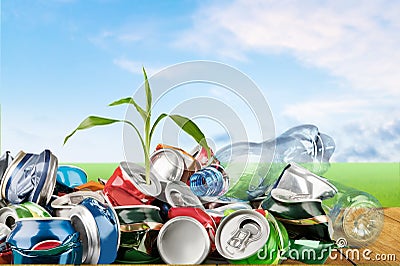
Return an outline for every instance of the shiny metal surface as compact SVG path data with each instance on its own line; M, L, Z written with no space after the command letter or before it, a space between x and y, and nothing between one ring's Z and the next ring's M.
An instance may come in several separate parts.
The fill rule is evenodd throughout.
M174 181L179 181L181 178L185 169L185 164L184 159L178 151L171 149L165 148L156 151L151 155L150 160L152 164L152 169L156 173L158 178L163 182Z
M157 240L157 244L161 257L165 263L172 264L198 264L202 263L210 252L210 240L206 230L200 222L193 218L184 216L180 216L169 220L160 230Z
M80 233L80 237L82 244L83 250L82 259L82 263L89 264L97 264L100 254L100 239L98 228L95 220L93 216L89 210L83 206L79 205L72 208L70 212L70 219L73 227Z
M150 172L150 184L147 184L145 178L145 168L141 166L134 163L128 162L121 162L120 164L121 170L123 175L126 176L139 191L146 195L154 197L159 195L161 192L161 186L160 182L154 173Z
M218 252L224 257L228 259L237 260L244 259L250 257L259 251L267 242L270 232L270 227L268 222L264 216L259 213L252 210L238 210L223 219L217 230L215 242Z
M165 196L168 203L173 207L195 207L199 208L204 209L204 207L201 202L199 198L192 192L189 186L184 183L180 181L175 181L167 183L165 190Z
M335 186L325 179L294 163L290 163L285 169L277 182L276 188L271 191L271 195L277 200L288 202L310 201L323 200L332 197L338 192Z
M51 206L54 210L55 215L61 217L70 217L69 212L72 208L80 203L86 198L93 198L99 201L99 202L106 203L106 201L104 197L101 193L90 191L78 191L68 194L67 194L58 198L51 203Z

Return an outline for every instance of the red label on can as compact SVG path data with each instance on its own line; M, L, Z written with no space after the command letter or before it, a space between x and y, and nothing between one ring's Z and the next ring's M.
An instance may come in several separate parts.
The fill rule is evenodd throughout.
M154 197L150 196L144 194L134 186L130 179L125 177L123 174L120 166L118 166L111 177L107 182L104 187L104 193L108 198L113 206L137 205L150 204L154 199Z
M57 240L46 240L41 242L40 242L36 244L36 245L32 247L32 250L46 250L54 248L60 246L62 242Z

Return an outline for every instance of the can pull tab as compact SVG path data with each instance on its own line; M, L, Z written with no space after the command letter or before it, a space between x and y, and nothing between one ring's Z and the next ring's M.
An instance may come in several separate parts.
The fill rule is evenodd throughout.
M226 251L233 255L234 254L238 252L242 251L252 242L260 238L261 236L261 228L258 223L252 220L248 219L246 219L240 223L239 228L234 232L232 237L227 241Z

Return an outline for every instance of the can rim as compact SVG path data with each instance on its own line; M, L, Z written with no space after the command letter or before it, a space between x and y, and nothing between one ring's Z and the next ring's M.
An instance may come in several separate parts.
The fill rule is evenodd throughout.
M200 200L191 190L186 184L180 181L171 181L173 182L168 182L165 188L165 196L168 203L169 204L173 207L196 207L200 208L204 210L205 209ZM171 194L172 191L176 191L180 193L185 194L192 196L193 196L194 201L192 205L177 206L172 199Z
M97 196L98 197L104 199L105 197L101 194L97 192L93 191L77 191L70 193L57 198L51 203L51 207L55 209L68 209L72 208L77 205L79 205L79 203L77 204L71 205L69 199L73 196L86 196L98 200Z
M168 221L163 226L159 232L157 239L157 245L160 255L163 260L164 261L169 264L174 264L174 262L169 261L169 257L165 253L163 247L162 241L161 240L162 238L165 234L165 232L171 224L181 221L188 221L193 223L199 228L200 228L202 234L205 241L205 247L203 251L203 253L196 261L192 262L186 262L183 264L199 264L203 262L206 258L210 252L211 244L210 238L206 230L202 224L194 218L186 216L179 216L174 218L173 218Z
M150 158L151 164L152 162L152 167L157 173L156 177L162 181L166 182L173 181L177 181L181 179L185 169L185 160L177 150L170 148L164 148L157 150L151 154ZM174 168L178 169L177 175L174 180L165 179L159 175L157 171L154 167L154 161L156 161L154 157L160 154L161 153L166 153L168 152L174 154L181 164L180 167L176 167Z
M154 197L158 196L161 192L162 190L160 182L156 175L150 171L150 178L151 182L149 185L145 183L143 184L139 183L141 182L136 182L135 178L128 172L127 172L125 168L126 166L129 170L130 169L129 165L132 165L136 167L136 169L145 170L145 168L144 167L132 162L125 161L121 162L120 162L119 166L121 170L123 176L125 176L127 180L129 180L134 187L143 194L147 196ZM148 191L149 189L147 188L151 188L153 187L154 192Z

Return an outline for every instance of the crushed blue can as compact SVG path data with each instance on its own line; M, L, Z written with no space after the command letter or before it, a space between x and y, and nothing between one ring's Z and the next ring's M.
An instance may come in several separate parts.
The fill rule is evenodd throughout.
M61 195L66 193L70 193L74 191L74 188L84 184L87 183L87 176L86 172L82 169L78 167L69 165L62 165L58 167L57 171L56 184L54 192L55 195Z
M40 263L63 264L80 264L82 260L82 247L79 238L79 233L74 230L69 219L57 218L24 218L17 221L16 225L7 238L7 243L11 246L14 264L35 264Z
M1 198L8 203L15 204L19 204L26 201L30 201L38 204L44 206L50 201L56 182L56 174L58 163L57 158L49 150L45 150L39 154L26 153L21 150L7 169L1 182L0 186Z

